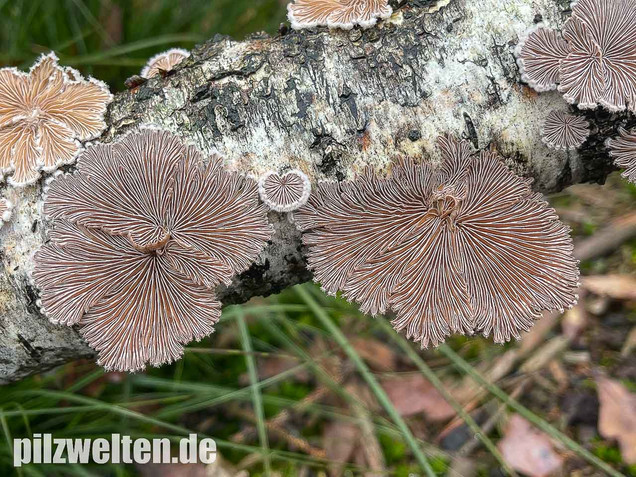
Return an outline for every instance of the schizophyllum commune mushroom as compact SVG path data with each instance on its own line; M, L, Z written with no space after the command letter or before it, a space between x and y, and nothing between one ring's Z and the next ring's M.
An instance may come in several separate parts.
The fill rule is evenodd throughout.
M590 123L581 117L573 115L560 111L551 111L548 115L543 125L542 134L542 140L548 147L558 150L569 150L578 148L585 142L589 135L590 131Z
M610 150L610 154L615 160L617 166L626 169L621 175L631 182L636 184L636 128L630 131L619 129L620 136L616 138L608 139L606 145Z
M532 29L516 51L522 74L522 79L539 92L554 89L558 83L558 89L569 103L577 104L580 109L593 109L600 105L613 112L629 109L636 112L636 0L581 0L573 4L571 18L566 22L561 37L558 32L542 27Z
M84 79L76 70L60 67L54 52L40 57L27 74L14 68L0 68L0 175L13 174L7 179L11 185L19 187L34 183L40 176L42 171L50 172L62 165L74 162L81 149L80 141L86 141L99 136L105 127L103 117L112 96L105 84L92 78Z
M324 290L331 294L341 291L346 299L360 303L362 312L374 314L391 311L396 314L393 325L424 346L437 345L452 333L493 335L495 342L505 342L529 329L543 311L568 308L576 304L579 273L568 229L540 195L532 191L528 181L517 176L506 168L496 153L484 151L474 156L468 142L442 136L438 141L444 159L440 168L405 160L394 166L389 177L380 177L369 169L351 181L340 183L320 182L304 206L294 213L295 222L303 233L303 242L308 248L308 264Z
M80 333L98 353L98 363L109 369L133 371L170 362L182 355L184 345L209 335L222 312L214 290L219 283L229 284L233 276L251 265L272 235L265 206L259 203L256 181L224 170L221 157L215 154L206 161L196 147L184 145L174 134L154 130L142 130L126 136L117 143L90 146L79 158L77 173L55 177L48 189L43 212L54 221L49 242L36 253L34 279L41 292L42 309L52 322L68 325L80 324Z
M158 75L162 72L167 72L173 70L175 66L182 62L184 59L189 57L189 52L186 50L178 48L174 48L158 54L150 58L147 63L141 71L140 76L143 78L149 79Z
M364 28L375 26L378 18L387 20L392 14L392 9L389 5L387 0L293 0L288 5L288 18L293 29L299 29L310 28L318 26L325 26L349 30L358 25Z
M269 171L259 178L259 193L262 201L271 209L280 212L289 212L297 209L306 203L311 193L311 183L308 177L300 170L291 170L281 175L273 171Z

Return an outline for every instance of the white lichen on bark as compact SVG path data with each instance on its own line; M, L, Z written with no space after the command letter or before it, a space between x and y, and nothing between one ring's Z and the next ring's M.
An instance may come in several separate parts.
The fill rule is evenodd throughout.
M513 51L519 39L540 14L545 25L560 28L567 17L556 0L452 0L437 11L433 2L413 0L376 28L366 30L286 32L273 38L261 34L242 42L219 37L200 46L167 78L156 77L131 91L118 94L109 110L108 128L101 140L108 141L141 124L152 124L177 133L207 153L217 150L227 157L227 167L257 176L270 170L299 169L313 180L349 178L367 164L385 172L395 158L406 155L421 160L438 161L435 139L443 132L468 138L477 148L495 147L515 172L535 179L536 190L550 192L583 180L601 180L611 168L611 161L595 147L577 154L551 151L541 142L540 127L549 111L570 108L557 92L538 95L520 83ZM90 352L72 329L52 325L37 312L35 290L29 282L33 255L46 238L46 225L41 218L41 185L18 192L7 190L4 195L15 204L14 219L1 230L3 268L0 277L0 384ZM277 234L253 268L220 293L224 303L246 301L251 295L271 293L308 278L301 252L300 235L282 214L270 213ZM595 145L603 142L601 131L609 132L607 124L597 124Z

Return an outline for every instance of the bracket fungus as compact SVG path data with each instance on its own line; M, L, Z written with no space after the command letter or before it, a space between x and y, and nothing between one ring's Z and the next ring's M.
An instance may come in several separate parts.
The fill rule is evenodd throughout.
M190 53L186 50L178 48L174 48L158 54L150 58L147 63L141 71L140 76L143 78L149 79L158 75L162 72L167 72L172 70L177 65L183 61L184 59L189 57Z
M569 53L568 46L557 31L539 26L528 32L526 39L518 45L516 52L522 79L538 92L542 92L556 89L560 75L559 71L560 63Z
M0 198L0 227L11 219L12 214L13 206L12 202L4 198Z
M146 364L157 366L180 357L185 344L210 334L221 313L221 304L215 296L214 288L220 283L229 284L233 276L249 268L272 235L265 206L259 203L256 181L223 169L221 156L214 155L206 162L196 147L186 146L171 133L145 129L126 136L117 143L93 145L84 151L78 160L78 173L57 176L49 185L43 213L54 221L49 240L36 254L33 277L41 292L42 309L52 322L68 325L79 324L81 334L98 353L98 363L108 369L133 371L143 369Z
M556 31L541 27L532 30L525 41L517 49L518 62L522 72L522 79L539 92L553 89L558 82L558 89L566 100L582 109L594 109L599 104L613 112L624 110L628 107L636 112L636 0L580 0L572 5L572 16L565 24L561 38Z
M364 28L369 28L375 25L378 18L387 20L392 14L392 9L389 5L388 0L293 0L288 5L288 18L293 29L301 29L319 26L327 26L331 28L338 28L348 30L358 25Z
M586 141L590 133L590 123L581 117L573 115L560 111L551 111L548 115L544 123L542 131L542 140L549 148L560 150L569 150L578 148Z
M610 155L615 159L615 163L617 166L626 169L622 174L622 176L631 182L636 184L636 129L629 131L621 128L619 131L620 137L607 140L606 144L610 151Z
M86 141L99 136L105 127L103 116L112 97L106 85L92 78L83 79L77 70L60 67L54 52L40 57L27 74L12 68L0 68L0 175L13 174L8 180L12 186L23 186L36 182L42 171L51 172L61 165L74 162L81 149L79 141Z
M468 142L442 136L438 142L444 159L440 167L403 161L394 166L389 177L380 177L368 169L352 181L340 183L320 183L305 205L294 213L295 223L303 232L303 242L308 248L308 262L316 280L328 294L341 291L346 299L360 303L362 312L374 314L390 311L395 313L394 326L425 347L438 344L453 332L492 334L496 342L504 342L530 328L543 310L563 309L576 303L579 274L569 230L539 194L532 192L528 181L510 172L495 153L485 151L473 156Z
M259 193L262 201L271 209L280 212L290 212L297 209L306 203L311 193L311 184L309 179L301 170L291 170L282 175L271 170L260 177L259 184Z

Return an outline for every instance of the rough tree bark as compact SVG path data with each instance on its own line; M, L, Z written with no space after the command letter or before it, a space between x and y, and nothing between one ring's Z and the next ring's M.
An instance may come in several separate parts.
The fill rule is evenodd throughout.
M404 155L436 161L435 137L449 131L469 139L476 148L494 147L507 158L507 165L520 174L534 178L537 191L554 192L576 182L602 181L613 168L602 143L627 116L596 111L584 113L593 125L593 135L578 153L556 153L545 148L540 141L540 124L551 109L570 109L557 92L537 94L521 84L513 52L523 32L541 19L549 25L560 28L569 14L568 0L411 0L400 6L390 20L370 30L332 31L325 29L297 32L283 30L273 38L261 33L240 42L219 35L194 50L191 58L169 77L154 79L133 90L117 94L108 112L108 128L101 140L110 141L139 124L154 124L178 133L209 153L214 147L227 157L227 167L258 175L270 169L301 168L314 180L347 178L368 163L383 172L394 158ZM17 206L13 221L0 230L2 266L0 273L0 383L10 382L76 358L93 355L74 329L50 324L36 306L37 292L30 280L33 254L45 240L47 224L41 219L42 182L33 188L3 191ZM224 304L243 302L256 295L266 295L311 278L306 270L298 233L283 214L269 214L277 233L256 264L220 293Z

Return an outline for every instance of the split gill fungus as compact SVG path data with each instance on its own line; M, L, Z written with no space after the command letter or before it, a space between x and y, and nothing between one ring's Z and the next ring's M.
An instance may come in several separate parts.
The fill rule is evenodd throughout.
M531 87L540 92L555 88L558 83L558 89L566 100L582 109L593 109L600 105L613 112L629 109L636 112L636 0L580 0L572 5L572 15L565 24L562 34L550 29L542 27L532 29L526 39L518 46L517 55L522 77Z
M63 68L58 65L58 59L53 52L40 57L27 74L14 68L0 68L0 176L11 174L8 179L9 184L16 187L22 187L36 182L43 172L50 172L65 164L73 163L81 150L80 142L96 138L105 128L103 117L112 96L105 84L92 78L84 79L77 71L67 67Z
M530 183L509 171L495 152L472 153L469 143L450 137L440 137L438 142L444 160L439 167L404 160L393 166L389 177L380 177L369 168L352 181L319 183L305 206L294 212L295 223L303 232L303 242L308 247L307 258L315 279L327 293L341 292L346 299L359 303L362 312L374 314L392 311L395 315L393 326L425 347L438 344L452 333L493 335L495 342L505 342L529 329L543 311L568 308L576 304L579 273L568 228L537 192L531 190Z
M389 5L388 0L293 0L288 5L288 18L293 29L302 29L320 26L349 30L357 25L363 28L369 28L375 25L378 18L387 20L392 14L392 9Z
M139 75L143 78L149 79L163 73L171 71L179 64L190 55L188 51L180 48L174 48L158 54L150 58L147 63L141 71Z
M98 363L108 369L133 371L170 362L182 355L184 344L208 336L221 315L221 305L214 294L219 283L229 284L233 276L249 268L272 235L272 230L267 221L266 208L259 203L256 181L223 169L222 157L216 154L206 160L196 148L184 145L175 135L161 131L144 129L124 136L118 143L92 145L80 155L77 173L57 176L49 185L43 211L53 222L48 242L36 253L33 277L41 292L41 308L53 323L80 325L80 333L98 353Z

